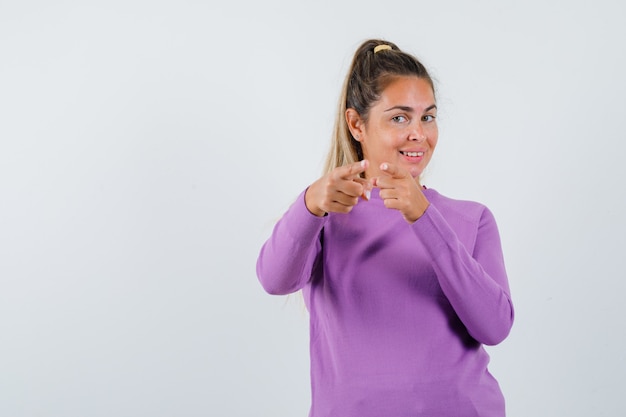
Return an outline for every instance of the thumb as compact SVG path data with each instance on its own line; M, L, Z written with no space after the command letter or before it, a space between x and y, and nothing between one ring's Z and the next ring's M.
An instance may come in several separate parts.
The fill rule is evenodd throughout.
M370 180L362 178L357 178L352 181L354 181L362 185L363 189L363 193L361 195L365 200L369 200L371 195L371 191L374 185L372 180Z
M380 170L384 173L388 174L389 175L393 178L400 179L404 178L407 176L407 172L401 168L396 165L389 163L385 162L380 165Z

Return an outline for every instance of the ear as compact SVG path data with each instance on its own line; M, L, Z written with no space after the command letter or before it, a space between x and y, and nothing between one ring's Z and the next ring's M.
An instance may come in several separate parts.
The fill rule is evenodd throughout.
M348 108L345 113L346 121L349 129L352 135L357 141L361 142L363 138L364 132L364 122L359 114L356 110L352 108Z

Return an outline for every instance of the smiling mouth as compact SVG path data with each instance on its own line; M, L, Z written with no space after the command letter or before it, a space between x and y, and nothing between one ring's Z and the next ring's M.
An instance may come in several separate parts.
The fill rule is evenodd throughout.
M424 152L409 152L401 151L402 154L409 157L420 157L424 155Z

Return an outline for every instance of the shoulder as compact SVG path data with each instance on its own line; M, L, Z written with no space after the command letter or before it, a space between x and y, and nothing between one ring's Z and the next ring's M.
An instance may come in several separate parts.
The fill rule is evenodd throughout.
M481 239L487 239L491 240L498 237L498 231L494 216L488 208L481 203L473 201L455 199L441 195L436 190L428 189L424 192L433 209L429 208L427 212L434 222L441 224L445 223L454 231L457 236L465 245L468 250L473 251L477 240L481 235Z
M434 189L428 189L424 190L424 193L431 204L439 210L443 216L447 218L452 217L472 223L478 223L485 216L491 217L491 213L487 207L481 203L475 201L455 199L442 195Z

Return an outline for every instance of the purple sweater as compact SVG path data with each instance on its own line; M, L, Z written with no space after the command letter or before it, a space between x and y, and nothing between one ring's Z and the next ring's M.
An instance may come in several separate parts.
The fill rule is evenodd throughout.
M497 226L490 211L479 203L449 199L429 188L423 192L431 204L419 220L410 226L397 210L386 209L375 188L369 201L360 201L349 214L332 213L322 218L314 216L306 209L303 192L277 224L271 236L262 248L257 263L257 274L265 290L272 294L288 294L302 289L310 317L310 342L312 398L310 417L407 417L411 416L456 417L501 417L505 415L504 400L497 382L487 370L489 357L482 345L496 345L508 335L513 321L513 311Z

